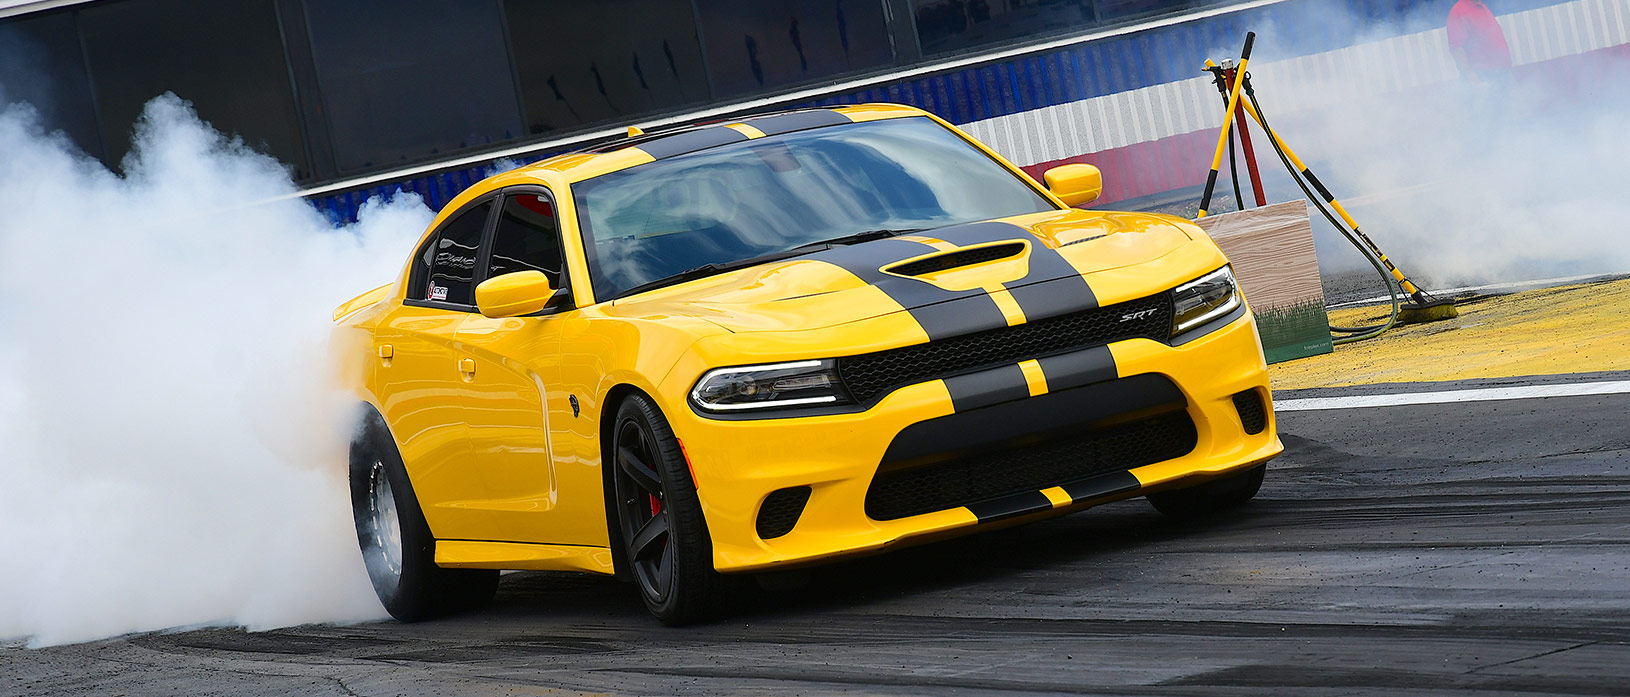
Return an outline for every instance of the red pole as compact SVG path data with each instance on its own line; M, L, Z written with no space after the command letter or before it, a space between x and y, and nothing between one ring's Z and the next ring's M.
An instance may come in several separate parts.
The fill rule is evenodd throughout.
M1248 126L1245 117L1243 103L1236 105L1235 121L1238 125L1239 134L1249 176L1255 197L1257 207L1266 206L1265 194L1256 160ZM1231 91L1237 75L1237 68L1231 68L1225 71L1228 86Z

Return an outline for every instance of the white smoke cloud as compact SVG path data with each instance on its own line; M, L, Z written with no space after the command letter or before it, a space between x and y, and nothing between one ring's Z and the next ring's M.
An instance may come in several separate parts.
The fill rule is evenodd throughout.
M296 191L283 165L215 132L172 94L150 102L134 134L134 148L118 176L38 126L31 107L13 104L0 115L0 394L0 639L26 638L37 646L187 625L222 624L259 628L382 617L356 550L345 480L348 403L329 383L325 346L335 305L391 277L431 215L416 195L369 203L356 224L337 230L299 199L260 203Z
M1297 61L1275 61L1276 46L1295 43L1298 27L1266 27L1257 44L1262 60L1252 62L1253 81L1271 122L1355 216L1362 227L1405 272L1439 287L1630 271L1630 245L1619 239L1630 208L1622 186L1630 175L1630 139L1623 134L1630 103L1630 54L1597 53L1530 63L1537 50L1508 28L1533 19L1517 15L1503 17L1517 67L1501 76L1462 75L1450 55L1440 9L1408 18L1409 31L1426 31L1419 41L1386 39L1397 34L1397 26L1350 22L1370 28L1345 52ZM1313 212L1321 265L1326 271L1370 267ZM1277 198L1300 198L1265 139L1258 135L1258 158Z
M1624 196L1622 183L1630 172L1630 140L1622 136L1630 100L1604 95L1559 94L1546 83L1513 79L1497 82L1461 80L1409 97L1378 100L1324 113L1317 127L1333 140L1354 133L1386 134L1362 150L1351 150L1340 162L1342 181L1357 191L1380 194L1353 211L1384 246L1422 274L1450 286L1630 271L1630 247L1621 240L1625 220L1630 219L1630 197ZM1630 74L1620 74L1612 84L1626 84Z

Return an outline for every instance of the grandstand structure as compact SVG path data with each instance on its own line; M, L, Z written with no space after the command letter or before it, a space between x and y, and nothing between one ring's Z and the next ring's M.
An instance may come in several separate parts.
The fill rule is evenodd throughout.
M1091 162L1107 171L1104 203L1136 205L1202 182L1222 107L1200 64L1236 54L1247 30L1261 35L1252 69L1304 79L1359 79L1365 90L1417 89L1456 75L1441 34L1451 0L418 0L45 0L0 2L0 99L32 103L46 127L61 131L87 153L115 167L129 148L130 131L147 100L169 91L190 102L203 120L286 163L302 195L336 221L351 220L367 198L412 190L436 208L492 170L621 137L628 124L651 129L789 107L885 101L919 106L959 125L1034 173L1063 162ZM1599 54L1625 55L1630 9L1622 0L1489 0L1505 29L1518 67L1555 67Z

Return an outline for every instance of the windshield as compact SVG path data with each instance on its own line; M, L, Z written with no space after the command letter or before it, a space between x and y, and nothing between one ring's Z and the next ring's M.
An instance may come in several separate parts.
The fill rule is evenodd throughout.
M730 263L871 230L918 230L1054 209L1054 205L1028 185L968 142L926 117L911 117L813 129L739 143L625 169L576 183L573 189L596 299L613 300L633 288L704 265Z

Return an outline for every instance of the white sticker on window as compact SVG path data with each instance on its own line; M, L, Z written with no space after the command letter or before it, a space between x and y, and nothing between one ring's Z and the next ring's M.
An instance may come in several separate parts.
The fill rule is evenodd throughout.
M439 286L432 282L429 286L429 299L432 300L442 301L446 300L448 292L448 288L446 287Z

